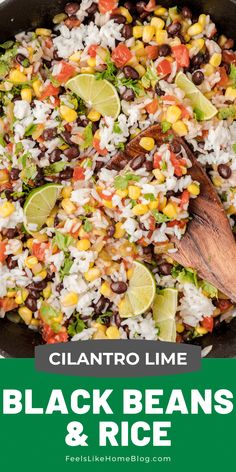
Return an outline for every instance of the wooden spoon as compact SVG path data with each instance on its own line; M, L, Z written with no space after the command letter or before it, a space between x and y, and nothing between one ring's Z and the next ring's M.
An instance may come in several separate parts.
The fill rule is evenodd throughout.
M232 301L236 302L236 243L229 222L222 204L210 180L200 164L197 160L185 141L181 138L174 136L174 139L182 145L192 163L192 167L188 171L192 178L200 183L201 193L196 199L191 199L189 209L192 220L188 223L186 232L181 240L174 239L175 245L178 251L172 254L170 256L184 267L196 269L200 277L211 283L217 288L228 296ZM165 142L173 140L173 135L172 131L163 134L160 125L153 125L142 132L128 143L124 153L118 153L109 163L109 168L122 169L129 159L146 154L146 151L139 145L141 137L152 137L159 146Z

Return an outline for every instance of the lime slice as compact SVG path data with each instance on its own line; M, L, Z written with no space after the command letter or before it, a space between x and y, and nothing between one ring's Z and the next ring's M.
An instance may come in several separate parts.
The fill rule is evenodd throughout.
M129 282L129 286L124 298L122 300L119 307L119 313L121 318L126 318L143 314L145 312L149 309L153 302L155 296L156 290L156 285L155 280L153 276L146 266L136 261L133 264L133 270L131 278Z
M34 190L30 193L25 203L24 208L24 222L26 229L30 232L39 230L45 222L55 205L57 199L60 193L62 185L56 184L47 184Z
M159 339L163 341L176 342L176 328L175 317L177 309L178 301L178 289L168 288L159 292L155 297L153 307L153 317L159 329Z
M71 79L66 83L66 87L70 89L74 93L84 100L84 101L89 108L93 108L103 116L109 116L116 119L120 112L120 100L117 92L115 88L111 83L106 80L96 80L95 76L91 74L79 74Z
M200 91L193 83L191 80L189 80L185 74L181 72L179 72L175 80L176 85L185 92L186 97L188 97L192 103L193 109L197 112L199 116L198 120L209 120L215 116L219 112L216 108Z

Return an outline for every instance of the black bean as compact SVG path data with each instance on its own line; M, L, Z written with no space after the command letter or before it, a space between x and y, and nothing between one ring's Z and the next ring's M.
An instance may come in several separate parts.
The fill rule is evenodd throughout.
M204 55L200 52L198 53L194 56L192 57L191 62L191 67L194 69L196 69L200 67L204 62Z
M171 35L173 36L180 32L181 28L181 23L180 23L177 21L173 21L167 28L167 32Z
M27 287L28 290L32 290L30 289L37 291L41 291L45 289L47 285L47 284L46 280L41 280L43 281L33 282L29 285Z
M170 55L171 53L171 47L167 44L163 44L158 47L158 52L159 56L165 56L163 57Z
M138 223L141 230L143 231L147 231L147 229L143 222L139 221L139 223Z
M42 134L41 137L46 141L54 139L57 135L57 129L55 128L47 128L49 129L45 129Z
M120 282L112 282L110 286L111 289L114 293L121 294L125 293L127 291L127 287L128 288L126 283L122 281L118 281Z
M159 266L159 270L161 274L166 276L171 274L172 268L173 270L173 265L167 262L162 262Z
M175 196L175 192L172 190L170 190L166 192L166 198L168 199Z
M10 172L10 176L11 180L18 180L20 172L20 170L16 168L12 168Z
M121 323L121 319L118 313L115 313L114 318L115 323L118 328L120 327Z
M24 67L29 67L30 63L28 58L25 55L21 54L17 54L15 57L16 62Z
M124 74L126 78L130 78L134 80L137 80L139 78L139 74L133 67L129 66L125 66L123 69Z
M108 226L107 230L106 233L107 231L107 236L110 238L114 236L115 231L115 227L113 225L109 225L111 226Z
M6 263L9 270L11 270L17 267L18 265L17 261L15 260L13 260L12 256L8 256L6 260Z
M96 3L92 3L88 9L87 7L87 13L89 17L90 17L95 14L98 10L98 5Z
M201 85L204 80L204 75L202 71L198 70L196 70L192 75L192 80L195 85Z
M53 54L53 56L54 60L58 61L62 59L59 55L58 52L58 50L54 49Z
M3 228L1 232L2 236L3 236L9 239L12 239L17 236L18 233L17 228Z
M67 180L72 178L73 174L73 169L71 167L67 167L62 171L61 171L59 175L62 180Z
M49 157L49 161L51 164L57 162L61 160L61 156L62 152L60 149L54 149L50 155Z
M130 13L135 12L135 4L130 1L128 1L124 3L124 7L129 10Z
M145 156L141 155L139 156L138 156L132 159L131 163L130 161L130 166L133 170L137 170L143 166L145 160Z
M155 86L155 91L158 96L164 96L165 94L165 93L160 87L157 81L157 84Z
M151 160L146 160L145 163L145 167L148 172L152 171L153 169L153 161Z
M121 32L122 37L125 37L123 38L128 39L132 37L133 35L133 29L131 25L129 24L125 24L122 29Z
M102 161L98 161L98 159L95 164L94 172L97 173L100 171L104 164Z
M95 305L94 307L94 311L95 315L100 315L104 310L107 304L108 302L109 304L109 300L107 299L102 295L98 301Z
M182 9L182 16L185 18L191 19L192 17L192 13L190 9L186 6L185 5Z
M175 139L170 143L170 147L173 152L177 154L181 152L181 144Z
M124 92L121 94L121 98L124 100L130 102L128 101L133 101L135 97L135 93L132 89L128 88L126 88Z
M37 311L37 300L36 300L32 297L29 295L25 301L25 306L33 312Z
M147 5L145 1L139 1L138 3L137 1L136 8L137 12L139 15L141 19L143 19L147 18L150 14L150 12L148 12L145 10L146 6Z
M71 139L71 134L67 131L65 129L65 131L61 133L61 136L63 140L64 140L66 144L70 145L74 145L74 143Z
M30 292L30 296L35 299L37 300L38 299L42 296L41 295L39 291L36 291L31 289Z
M86 118L84 118L78 117L76 121L78 126L85 127L89 124L89 120Z
M56 286L56 290L59 294L60 293L64 286L62 282L60 283Z
M126 22L126 18L121 14L112 14L110 18L112 19L110 20L114 20L117 24L125 24Z
M229 179L231 177L232 173L230 166L226 164L219 164L217 168L219 175L224 179Z
M153 245L149 244L151 245L149 245L145 247L143 247L143 254L147 255L151 255L153 252Z
M67 3L65 7L65 13L70 16L76 14L79 9L79 4L77 3Z
M5 133L4 138L5 141L8 145L10 142L10 137L8 133Z
M78 157L80 154L79 148L75 145L74 145L70 147L63 152L65 156L66 156L69 161L70 161Z
M12 196L12 189L10 190L11 189L6 189L1 197L2 198L7 198L5 199L10 200L14 199L12 200L16 201ZM18 201L18 198L17 199Z

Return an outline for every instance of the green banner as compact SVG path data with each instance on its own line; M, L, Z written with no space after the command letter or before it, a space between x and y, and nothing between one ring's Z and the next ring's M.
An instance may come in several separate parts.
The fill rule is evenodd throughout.
M218 471L227 470L234 470L235 442L235 426L234 395L236 387L236 379L235 375L236 359L203 359L202 370L198 372L162 377L123 379L108 379L73 377L36 372L33 359L2 359L0 363L1 391L0 417L1 433L0 470L12 472L18 470L30 471L105 470L122 468L135 470L144 466L151 470L181 471L210 470ZM101 445L109 440L106 435L110 427L113 431L113 444Z

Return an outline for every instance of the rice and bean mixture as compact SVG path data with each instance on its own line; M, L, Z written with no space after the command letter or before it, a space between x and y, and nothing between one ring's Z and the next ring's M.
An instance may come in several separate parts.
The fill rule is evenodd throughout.
M43 341L49 343L91 339L159 339L159 325L153 318L152 306L143 314L124 319L119 316L119 307L128 288L134 260L142 262L153 273L158 291L166 287L178 289L178 306L176 314L176 342L185 342L212 331L221 321L235 316L235 308L227 297L206 281L200 280L193 269L185 269L174 262L175 248L171 237L182 238L189 220L188 206L191 198L196 198L200 191L199 183L192 180L188 172L191 164L177 139L167 140L158 148L153 138L145 137L140 143L147 154L128 161L113 158L124 150L127 142L152 124L159 123L164 134L171 129L173 134L186 139L213 182L222 200L234 232L236 217L236 57L233 40L219 34L210 16L202 13L198 18L186 7L168 9L151 1L127 2L121 7L116 0L82 0L80 4L68 3L64 11L54 16L52 29L38 28L34 31L22 33L1 45L0 70L0 232L0 316L21 323L41 332ZM65 87L66 81L79 74L94 74L97 80L107 80L116 88L121 104L120 112L116 119L102 115ZM24 223L24 203L31 191L48 183L62 183L62 188L56 205L39 232L33 226L27 233ZM175 83L176 74L182 70L219 111L212 120L204 120L199 110L193 108L191 101Z

